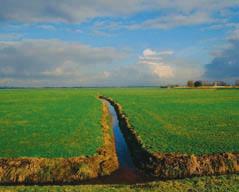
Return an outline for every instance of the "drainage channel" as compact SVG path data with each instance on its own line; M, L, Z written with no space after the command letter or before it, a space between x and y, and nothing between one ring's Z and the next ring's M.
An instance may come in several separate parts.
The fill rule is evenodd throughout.
M103 177L96 180L96 183L113 184L129 184L140 183L145 181L145 179L137 170L134 164L131 156L130 151L123 135L120 128L117 114L114 108L107 100L101 99L101 100L107 104L112 120L112 128L113 130L115 143L116 151L119 163L119 169L113 173L109 176Z
M123 135L119 126L119 121L115 110L113 106L107 101L106 100L109 110L110 114L112 118L112 126L114 134L115 143L116 151L120 167L120 169L135 171L135 167L133 162L131 156L129 149Z

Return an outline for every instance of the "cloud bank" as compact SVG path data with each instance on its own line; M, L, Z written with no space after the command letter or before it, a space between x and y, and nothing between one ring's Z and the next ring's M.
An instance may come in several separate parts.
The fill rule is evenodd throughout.
M110 72L108 77L101 82L105 84L108 83L115 86L155 86L173 84L177 83L180 84L184 84L189 79L197 78L201 77L202 73L202 69L198 65L193 63L186 60L178 59L174 52L170 50L158 51L148 48L142 51L142 53L139 57L137 63L126 66L122 66L118 68L111 71Z
M13 42L0 42L0 74L2 83L10 82L13 86L14 83L27 81L34 86L37 81L39 85L43 85L47 82L59 85L63 82L76 82L80 86L87 82L89 83L97 81L97 78L104 78L102 69L109 67L122 59L126 56L126 53L112 48L103 47L99 48L77 43L69 43L57 40L23 40L25 41Z
M187 0L152 0L146 1L130 0L123 0L119 1L111 0L90 0L86 1L80 0L43 0L39 1L35 0L0 0L0 20L14 20L26 22L54 22L58 21L71 22L82 22L96 17L119 16L126 16L149 10L165 12L165 9L170 17L164 17L160 20L149 20L141 25L148 26L169 27L173 25L183 24L200 23L210 20L211 13L218 11L219 12L224 9L238 5L239 3L233 0L222 1L220 0L200 0L202 1L194 0L189 1ZM167 22L171 23L167 26Z
M174 76L173 68L163 62L164 57L170 55L174 54L172 53L174 52L170 51L157 52L150 49L145 49L143 52L143 56L140 57L139 64L147 66L152 73L152 75L158 76L160 78L170 78Z
M204 76L206 78L212 79L215 80L222 79L226 81L230 81L232 82L238 79L239 79L239 56L238 52L239 48L239 35L238 31L234 31L231 35L229 39L229 46L223 50L219 52L216 56L212 61L212 62L206 65L206 70Z
M121 1L101 0L96 1L94 0L81 1L77 0L39 0L41 1L33 0L32 1L26 0L0 0L0 20L14 20L26 22L54 22L58 21L69 22L81 22L95 17L99 17L119 15L133 13L141 10L140 3L136 0L130 0L132 1L125 0Z
M128 60L128 53L127 51L104 47L99 48L77 43L68 43L57 40L26 40L18 42L0 42L0 75L1 77L0 86L117 86L140 85L160 85L178 82L183 84L188 78L195 77L200 75L199 70L193 65L188 65L189 62L184 62L176 58L172 50L157 51L149 48L144 50L138 58L138 62L126 65L122 64L124 60Z

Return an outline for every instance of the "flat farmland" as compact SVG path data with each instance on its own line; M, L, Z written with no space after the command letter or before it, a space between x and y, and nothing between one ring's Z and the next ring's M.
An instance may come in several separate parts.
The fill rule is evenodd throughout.
M102 91L105 96L110 97L122 106L124 111L130 122L142 140L146 148L152 152L179 153L196 154L198 155L225 152L238 152L239 148L239 90L233 89L228 90L214 89L209 90L193 89L168 89L146 88L122 88L120 89L106 89Z
M96 97L95 91L90 89L23 89L21 90L0 90L0 133L1 137L0 142L0 157L47 157L51 158L56 157L73 157L83 155L91 155L96 154L96 150L103 144L101 121L102 109L102 104Z

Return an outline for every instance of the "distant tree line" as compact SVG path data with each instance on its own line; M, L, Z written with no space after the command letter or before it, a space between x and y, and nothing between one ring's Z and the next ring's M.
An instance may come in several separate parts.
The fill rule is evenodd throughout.
M228 86L228 84L226 82L222 81L210 81L200 80L192 81L194 80L190 80L187 82L187 86L189 87L193 87L208 86ZM239 80L236 80L235 82L235 86L239 86Z

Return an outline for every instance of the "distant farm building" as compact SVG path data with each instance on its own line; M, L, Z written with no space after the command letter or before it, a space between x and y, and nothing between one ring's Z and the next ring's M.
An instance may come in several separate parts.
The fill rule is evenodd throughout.
M235 82L235 86L239 86L239 80L236 80Z
M187 82L187 86L189 87L193 87L206 86L226 86L227 84L223 81L211 81L201 80L193 81L191 80ZM239 85L239 82L238 83Z

